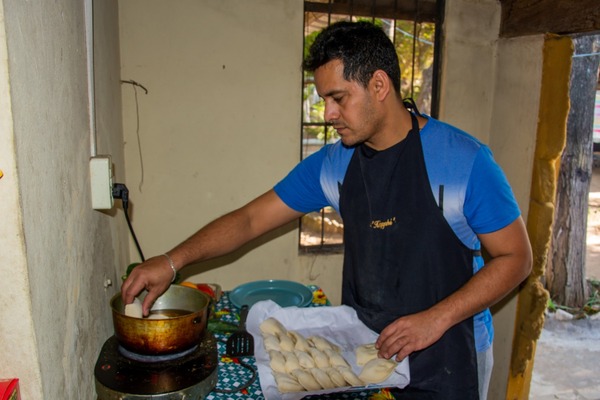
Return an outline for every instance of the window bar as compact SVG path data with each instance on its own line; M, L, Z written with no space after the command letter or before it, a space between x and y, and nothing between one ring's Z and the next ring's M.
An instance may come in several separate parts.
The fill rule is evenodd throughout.
M396 31L397 21L398 11L397 9L398 5L398 1L396 0L394 0L394 17L392 21L392 41L395 47L396 45Z
M434 119L439 117L439 79L438 74L440 70L441 60L442 55L441 46L434 46L433 67L431 96L432 100L431 105L431 115ZM444 20L445 0L437 0L436 3L435 33L434 43L441 43L442 40Z
M411 77L411 91L410 96L414 101L414 86L415 74L416 52L417 32L417 28L419 13L419 0L415 0L415 17L413 21L413 33L412 54Z
M376 4L376 0L372 0L371 9L371 17L372 23L375 23L375 16Z

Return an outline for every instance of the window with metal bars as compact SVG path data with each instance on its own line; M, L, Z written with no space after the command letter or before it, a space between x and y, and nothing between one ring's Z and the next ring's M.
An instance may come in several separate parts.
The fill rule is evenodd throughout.
M440 36L441 19L444 0L313 0L304 2L304 56L320 30L333 23L342 20L368 20L381 27L388 35L396 46L402 75L402 98L413 98L420 112L437 117L437 91L439 56L437 49ZM301 160L328 144L340 139L335 130L324 121L324 103L317 94L312 72L303 71L303 81L301 151ZM312 252L341 252L343 248L343 221L336 211L329 206L319 211L307 214L301 218L299 245L301 250Z

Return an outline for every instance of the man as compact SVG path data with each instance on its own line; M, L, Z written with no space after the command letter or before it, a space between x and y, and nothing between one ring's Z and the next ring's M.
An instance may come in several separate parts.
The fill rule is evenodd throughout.
M210 223L165 255L152 258L135 269L123 284L122 293L127 304L145 287L149 292L142 306L146 315L152 302L166 290L176 270L188 264L229 253L249 241L306 213L330 205L338 210L344 221L345 255L344 259L342 303L353 307L366 325L380 333L377 343L380 357L409 358L411 381L407 388L398 392L396 398L460 400L485 398L492 366L491 349L493 330L488 307L501 299L527 277L531 268L531 251L524 224L510 187L487 147L460 130L420 114L411 107L406 107L400 96L400 72L395 47L380 29L369 23L339 22L325 29L316 39L305 62L306 69L313 71L317 90L325 102L325 118L337 131L341 139L304 160L271 190L242 207ZM484 268L481 254L481 244L490 256Z

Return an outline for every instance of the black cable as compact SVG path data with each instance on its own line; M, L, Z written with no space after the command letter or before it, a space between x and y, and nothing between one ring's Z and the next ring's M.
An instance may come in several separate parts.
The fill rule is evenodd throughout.
M142 262L146 261L138 241L131 223L128 213L128 192L129 194L128 188L123 184L117 183L113 185L112 196L116 199L121 199L125 217L131 234L135 243L136 247L141 258Z

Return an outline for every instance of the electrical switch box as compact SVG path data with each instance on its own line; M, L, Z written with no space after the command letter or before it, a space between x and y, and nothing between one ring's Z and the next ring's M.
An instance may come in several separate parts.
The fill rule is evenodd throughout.
M96 210L107 210L112 208L114 204L114 200L112 194L113 178L111 156L95 156L90 159L90 173L91 191L92 207Z

